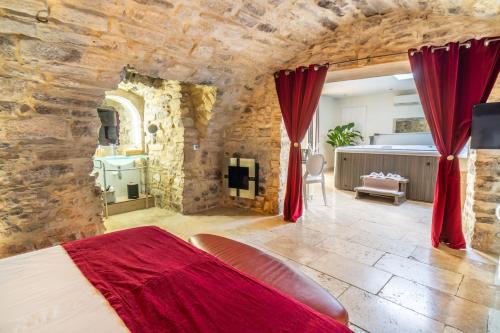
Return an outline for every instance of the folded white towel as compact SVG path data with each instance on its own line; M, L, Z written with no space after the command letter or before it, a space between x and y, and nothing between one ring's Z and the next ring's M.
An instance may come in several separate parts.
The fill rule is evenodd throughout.
M376 178L383 178L385 177L383 172L377 173L378 172L373 172L368 176Z

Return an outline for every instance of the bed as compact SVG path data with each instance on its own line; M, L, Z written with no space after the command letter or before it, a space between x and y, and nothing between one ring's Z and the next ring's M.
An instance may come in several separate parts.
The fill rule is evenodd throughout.
M241 332L351 332L346 326L283 294L279 291L235 269L216 258L196 248L161 229L154 227L140 227L98 236L0 260L0 332Z

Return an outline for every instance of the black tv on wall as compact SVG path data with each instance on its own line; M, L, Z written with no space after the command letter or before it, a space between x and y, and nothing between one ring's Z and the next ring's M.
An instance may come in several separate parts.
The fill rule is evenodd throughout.
M500 149L500 102L492 103L478 104L473 107L472 119L471 142L471 148L476 149Z

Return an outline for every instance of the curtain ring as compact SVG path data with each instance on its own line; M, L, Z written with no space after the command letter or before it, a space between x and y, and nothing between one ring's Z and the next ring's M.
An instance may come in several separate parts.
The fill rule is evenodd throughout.
M299 147L299 143L298 142L294 142L293 145L295 148Z
M455 158L454 155L449 155L445 158L449 161L455 160L453 159Z

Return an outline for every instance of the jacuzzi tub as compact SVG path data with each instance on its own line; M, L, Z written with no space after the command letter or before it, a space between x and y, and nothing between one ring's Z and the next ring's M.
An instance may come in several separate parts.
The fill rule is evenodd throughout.
M358 146L349 146L337 148L335 152L335 165L334 169L335 177L335 186L339 189L352 191L355 187L360 185L360 176L369 174L372 172L394 173L399 174L410 180L407 189L407 198L411 200L433 202L435 184L438 162L440 154L433 145L360 145ZM467 148L465 147L458 156L461 170L466 167Z

